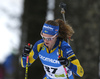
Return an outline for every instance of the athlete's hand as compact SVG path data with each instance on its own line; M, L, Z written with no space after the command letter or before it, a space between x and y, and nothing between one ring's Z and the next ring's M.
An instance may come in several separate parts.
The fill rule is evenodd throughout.
M25 45L24 48L22 56L25 56L26 57L30 52L32 48L32 44L28 45Z
M58 59L61 65L69 66L70 62L67 58L63 57L62 57L58 58Z

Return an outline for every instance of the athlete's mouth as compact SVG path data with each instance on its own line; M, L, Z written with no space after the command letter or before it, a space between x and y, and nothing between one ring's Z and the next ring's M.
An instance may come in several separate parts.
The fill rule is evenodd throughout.
M47 45L49 45L49 43L44 43Z

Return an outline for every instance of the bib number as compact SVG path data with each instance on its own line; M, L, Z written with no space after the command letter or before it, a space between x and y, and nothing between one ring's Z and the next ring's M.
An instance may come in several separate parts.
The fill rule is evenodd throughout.
M54 74L56 73L57 69L57 68L50 67L46 66L44 66L47 72Z

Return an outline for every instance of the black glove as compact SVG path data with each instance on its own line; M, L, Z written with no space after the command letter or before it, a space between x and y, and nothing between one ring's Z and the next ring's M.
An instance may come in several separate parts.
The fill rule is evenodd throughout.
M64 65L68 67L70 65L70 61L66 58L65 57L62 57L58 58L58 59L61 65Z
M22 56L26 57L30 52L32 48L32 45L28 46L30 45L25 45L24 48Z

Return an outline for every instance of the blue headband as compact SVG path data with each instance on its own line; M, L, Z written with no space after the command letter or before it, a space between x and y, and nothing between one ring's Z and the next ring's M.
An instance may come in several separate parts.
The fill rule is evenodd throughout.
M48 24L45 23L43 26L42 31L42 33L49 34L49 35L53 35L57 34L59 30L59 26L55 26Z

